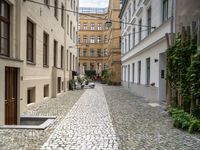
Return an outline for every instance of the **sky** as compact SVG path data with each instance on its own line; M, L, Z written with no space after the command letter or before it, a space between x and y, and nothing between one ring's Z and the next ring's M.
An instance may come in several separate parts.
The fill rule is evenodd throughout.
M103 8L108 7L108 0L81 0L79 1L80 3L80 7L92 7Z

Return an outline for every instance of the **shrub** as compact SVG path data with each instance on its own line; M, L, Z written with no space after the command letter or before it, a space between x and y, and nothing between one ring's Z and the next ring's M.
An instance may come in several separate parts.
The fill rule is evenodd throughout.
M186 112L184 112L184 110L177 108L170 108L169 110L169 114L172 116L173 122L174 127L184 129L182 130L186 130L191 133L195 132L199 132L200 130L200 120L190 114Z
M200 106L196 106L192 111L192 115L197 118L200 119Z

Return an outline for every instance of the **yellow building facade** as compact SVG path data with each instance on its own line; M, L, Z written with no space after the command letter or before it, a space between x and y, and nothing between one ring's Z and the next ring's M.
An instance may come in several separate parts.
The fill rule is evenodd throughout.
M79 57L80 69L83 70L95 70L100 76L102 70L106 69L107 51L107 31L105 28L104 23L105 25L105 21L100 18L104 18L108 15L103 13L102 14L98 14L98 13L93 12L91 13L82 13L80 14L79 23Z
M108 9L100 8L80 8L80 12L81 12L79 20L79 54L80 70L95 70L97 74L101 76L102 70L108 70L111 72L111 76L110 80L113 84L117 85L121 84L121 63L120 34L121 34L120 25L119 15L120 11L120 1L114 3L110 0ZM107 28L105 25L106 21L110 21L115 20L110 28Z

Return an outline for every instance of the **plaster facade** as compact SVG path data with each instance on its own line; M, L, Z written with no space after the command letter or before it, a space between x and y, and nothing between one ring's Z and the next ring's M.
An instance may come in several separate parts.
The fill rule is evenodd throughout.
M78 1L62 0L57 1L57 8L64 8L62 9L57 9L57 13L55 16L55 8L49 6L56 6L54 1L50 0L47 4L39 0L35 0L37 3L21 0L7 0L5 1L9 6L10 10L9 11L10 15L9 36L10 40L9 45L9 55L7 56L0 55L0 71L1 75L0 96L0 125L5 124L6 115L5 112L5 101L6 103L5 94L5 67L12 67L17 68L18 72L17 89L17 123L19 124L20 115L26 110L29 105L33 105L35 103L40 103L44 99L48 99L56 96L66 91L67 89L67 84L73 70L77 70L77 59L78 61L77 52L76 41L78 26L78 14L64 11L64 9L77 11L79 6ZM33 61L31 62L27 60L27 26L29 20L33 25ZM44 33L48 34L47 51L47 64L44 65ZM57 46L54 45L54 41L57 41ZM70 28L70 21L72 26ZM56 53L54 50L56 46ZM69 58L71 53L71 59Z

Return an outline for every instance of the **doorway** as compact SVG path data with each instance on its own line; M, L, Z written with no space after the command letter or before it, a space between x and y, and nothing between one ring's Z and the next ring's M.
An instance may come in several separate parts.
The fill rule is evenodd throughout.
M162 101L166 101L167 93L166 89L167 90L166 86L167 88L166 79L166 63L167 65L166 60L166 53L161 53L159 56L159 100Z
M5 70L5 124L8 125L16 125L17 123L17 91L18 81L17 83L18 77L18 69L16 68L6 67Z

